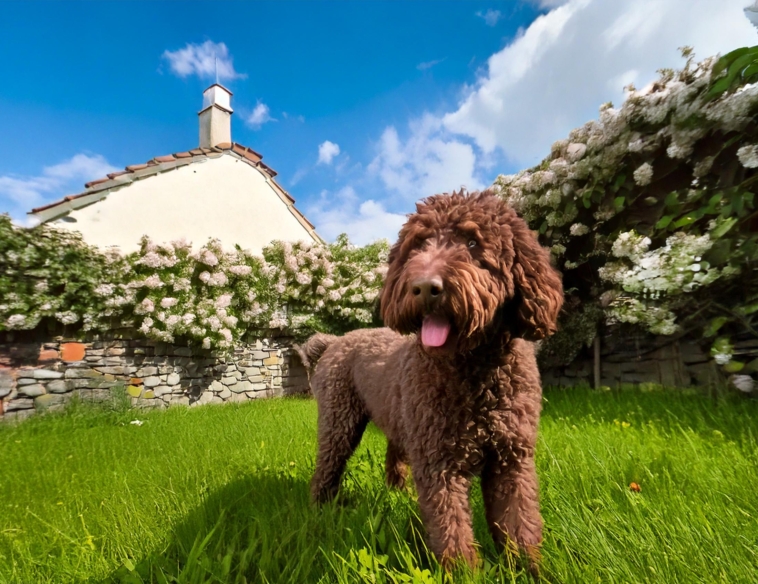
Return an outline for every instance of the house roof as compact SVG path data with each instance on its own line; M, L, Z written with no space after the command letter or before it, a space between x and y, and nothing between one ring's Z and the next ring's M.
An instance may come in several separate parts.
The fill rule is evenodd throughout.
M88 182L84 185L86 190L78 194L67 196L60 200L31 210L28 214L40 214L49 215L43 220L51 220L73 209L85 206L98 201L105 197L111 189L117 189L133 182L189 164L210 158L216 158L223 155L230 155L245 162L263 174L273 189L304 228L318 240L323 241L316 233L313 225L294 207L295 199L273 179L278 173L261 161L263 156L250 148L237 143L222 143L212 148L199 148L162 156L158 156L142 164L129 165L122 171L111 173L104 177ZM56 207L60 207L60 214L55 214Z

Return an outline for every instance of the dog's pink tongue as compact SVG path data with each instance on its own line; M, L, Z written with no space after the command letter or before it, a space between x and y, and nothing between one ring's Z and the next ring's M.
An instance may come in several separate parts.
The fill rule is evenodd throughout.
M445 344L450 330L450 322L445 318L438 315L429 315L424 318L421 329L421 338L423 345L431 347L439 347Z

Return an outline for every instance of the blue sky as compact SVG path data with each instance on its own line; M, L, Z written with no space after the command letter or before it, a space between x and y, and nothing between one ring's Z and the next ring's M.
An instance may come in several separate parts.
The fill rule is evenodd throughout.
M234 92L233 139L262 153L266 162L280 173L278 179L327 240L344 230L359 244L381 236L393 239L404 216L420 197L465 186L473 189L489 185L499 173L514 172L539 161L568 130L594 117L601 102L623 100L622 87L632 80L639 88L654 78L657 68L681 65L676 47L690 44L701 57L758 42L758 34L741 12L748 0L515 0L511 1L319 2L4 2L0 33L0 209L22 222L28 209L82 190L82 184L116 168L197 146L201 92L213 79L196 70L204 55L220 55L222 82Z

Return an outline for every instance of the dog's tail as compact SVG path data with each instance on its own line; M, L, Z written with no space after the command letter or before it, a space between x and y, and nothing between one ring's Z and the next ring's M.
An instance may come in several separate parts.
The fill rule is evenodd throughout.
M315 367L318 361L331 343L335 341L338 337L331 335L321 333L317 333L308 339L304 344L293 347L299 355L304 366L310 371Z

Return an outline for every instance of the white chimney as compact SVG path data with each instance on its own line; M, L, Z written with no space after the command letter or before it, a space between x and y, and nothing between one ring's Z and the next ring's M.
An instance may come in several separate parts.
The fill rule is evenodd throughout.
M231 92L220 84L216 83L207 88L203 93L203 108L199 113L200 139L200 147L209 148L222 143L231 143L231 116L233 112L231 105Z

